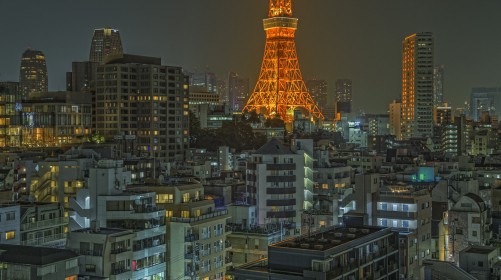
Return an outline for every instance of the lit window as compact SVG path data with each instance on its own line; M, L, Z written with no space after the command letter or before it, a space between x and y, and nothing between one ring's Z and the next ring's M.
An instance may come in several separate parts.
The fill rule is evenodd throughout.
M183 211L185 210L181 211L181 217L184 218L189 218L190 216L190 212L188 211Z
M173 216L173 211L166 211L166 217L168 217L168 218Z
M10 240L15 238L15 231L9 231L11 232L6 232L5 234L5 238L6 240Z

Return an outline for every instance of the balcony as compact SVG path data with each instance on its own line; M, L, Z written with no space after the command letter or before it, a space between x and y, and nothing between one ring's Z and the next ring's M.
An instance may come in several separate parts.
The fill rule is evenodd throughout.
M116 269L112 270L110 274L116 276L116 275L120 275L131 271L130 269L122 268L118 269Z
M267 188L266 191L267 194L294 194L296 193L296 189L295 187L292 187L288 188Z
M266 178L266 182L296 182L296 176L294 175L285 175L283 176L267 176Z
M202 221L210 219L222 217L228 215L228 211L226 210L221 210L223 211L218 211L202 215L197 217L189 218L173 217L169 218L171 223L172 222L191 223L199 222Z
M60 240L65 239L67 238L66 234L62 233L63 234L57 234L43 237L21 241L21 245L28 246L38 246L45 245L48 243Z
M282 199L280 200L267 200L266 203L267 206L295 206L296 204L296 199Z
M296 168L296 164L294 163L290 164L267 164L266 167L267 170L272 170L270 171L279 170L295 170Z
M378 216L378 218L396 219L407 220L416 220L417 218L417 212L413 212L395 211L391 211L377 210Z
M21 231L27 231L35 229L40 229L58 226L62 226L63 225L68 224L68 218L66 217L61 217L59 218L51 219L29 223L21 224Z
M289 218L296 217L296 211L292 210L293 211L278 211L276 212L272 211L268 211L267 214L267 218Z
M230 241L226 240L225 243L225 247L224 245L225 249L229 250L232 249L232 245Z
M80 249L75 252L81 255L90 256L97 256L102 257L104 252L95 250L90 250Z

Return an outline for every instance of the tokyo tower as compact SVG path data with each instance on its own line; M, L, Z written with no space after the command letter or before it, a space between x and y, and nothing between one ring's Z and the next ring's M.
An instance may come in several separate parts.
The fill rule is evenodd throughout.
M286 123L292 123L294 110L301 108L304 113L309 113L309 116L315 120L323 120L324 116L316 105L309 92L303 80L299 65L294 36L297 26L298 19L292 17L292 0L270 0L269 11L268 18L263 20L266 37L264 56L261 69L257 83L243 111L255 111L259 114L263 114L268 118L280 117Z

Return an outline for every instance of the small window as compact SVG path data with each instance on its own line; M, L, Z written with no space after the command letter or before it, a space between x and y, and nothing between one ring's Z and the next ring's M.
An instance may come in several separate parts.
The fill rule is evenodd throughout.
M483 261L478 261L478 267L483 267Z

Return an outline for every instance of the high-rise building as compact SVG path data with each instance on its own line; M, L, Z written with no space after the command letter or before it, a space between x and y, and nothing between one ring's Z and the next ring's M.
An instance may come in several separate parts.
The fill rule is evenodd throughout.
M84 61L82 62L72 62L72 72L68 72L66 81L67 87L66 91L81 92L91 92L95 91L96 68L98 64L97 62Z
M433 82L433 94L434 106L437 107L442 106L444 101L443 99L444 95L444 65L438 65L434 67L433 72L434 79Z
M181 68L161 65L161 58L127 55L123 56L97 68L97 78L96 99L95 103L96 113L95 131L109 141L113 141L115 137L123 135L136 138L137 145L133 147L123 147L137 155L153 157L158 161L171 161L184 159L184 152L188 147L189 125L188 121L189 115L188 105L189 93L188 77L184 75Z
M352 111L352 81L349 79L337 79L336 81L335 88L337 107L337 113L351 113Z
M19 88L20 95L22 100L26 100L29 96L29 94L36 92L48 92L48 78L46 62L46 58L43 52L37 50L27 49L22 56L20 69Z
M327 96L328 94L328 86L326 81L325 80L317 79L311 79L306 81L306 86L316 104L323 113L324 111L324 116L331 119L335 116L325 116L325 109L329 108L330 107L334 107L334 105L328 104Z
M249 96L249 78L240 77L236 72L230 72L229 74L228 81L229 101L231 108L231 110L236 111L240 111L245 105Z
M123 49L122 45L119 31L115 29L107 28L102 28L98 29L95 29L94 32L91 45L89 57L89 61L98 63L103 64L108 56L120 55L123 54Z
M228 89L227 82L224 80L217 80L217 92L219 95L219 99L221 103L225 103L228 104L229 102Z
M188 75L190 78L190 87L193 86L203 88L203 91L211 93L216 93L217 91L217 79L215 74L214 73L206 72L198 72L196 73L191 73Z
M21 103L21 98L19 92L19 83L15 82L0 82L0 147L10 146L17 147L21 146L21 118L20 113L22 108Z
M401 129L401 101L393 100L393 101L389 106L389 126L390 134L395 136L398 140L402 140Z
M499 118L501 115L501 88L499 87L485 88L487 87L480 87L478 88L473 88L471 92L470 117L475 121L480 121L482 116L482 112L488 112L489 115L495 115Z
M414 137L430 137L433 133L433 86L434 54L434 41L432 33L428 32L423 32L410 35L403 40L402 47L403 54L402 57L402 133L403 139L408 139Z

